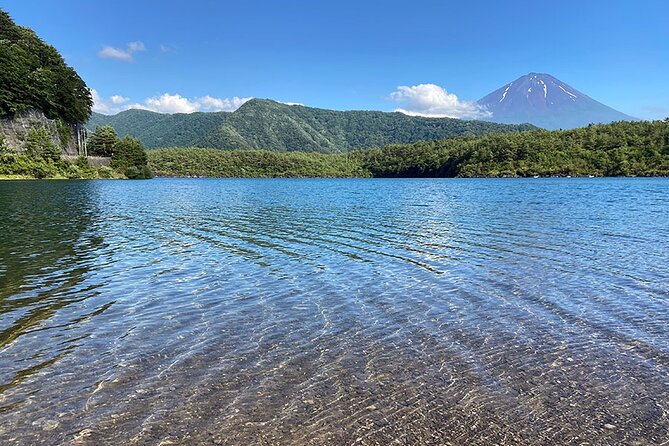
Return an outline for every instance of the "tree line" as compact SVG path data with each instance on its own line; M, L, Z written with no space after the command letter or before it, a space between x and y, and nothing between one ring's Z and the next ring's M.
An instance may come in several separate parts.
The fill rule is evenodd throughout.
M234 150L230 151L195 148L169 148L148 151L149 166L159 175L172 176L250 177L477 177L580 176L669 176L669 119L663 121L623 122L601 125L591 125L582 129L549 131L539 130L510 133L497 133L474 137L463 137L355 151L342 154Z

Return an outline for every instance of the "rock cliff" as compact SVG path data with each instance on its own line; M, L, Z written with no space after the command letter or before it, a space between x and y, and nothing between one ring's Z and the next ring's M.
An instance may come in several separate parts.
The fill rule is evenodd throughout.
M19 152L25 151L25 141L28 133L31 128L43 128L47 130L56 145L61 148L62 155L69 156L75 156L86 155L86 130L83 126L77 125L67 124L61 121L47 118L41 111L33 110L22 114L10 119L0 119L0 132L10 147Z

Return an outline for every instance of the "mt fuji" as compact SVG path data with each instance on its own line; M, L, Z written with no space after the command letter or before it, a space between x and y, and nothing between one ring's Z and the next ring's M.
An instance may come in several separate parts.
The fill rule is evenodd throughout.
M477 101L478 105L493 114L485 120L503 123L530 123L546 129L566 129L586 126L591 123L607 123L615 121L628 121L636 119L601 103L552 76L544 73L529 73L503 86Z

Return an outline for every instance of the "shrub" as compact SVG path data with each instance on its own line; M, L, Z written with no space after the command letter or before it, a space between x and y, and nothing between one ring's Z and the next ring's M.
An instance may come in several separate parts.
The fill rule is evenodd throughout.
M8 154L12 154L16 151L10 146L9 145L5 139L4 135L0 132L0 155Z
M29 156L34 159L55 160L60 160L61 151L60 148L56 146L49 132L43 128L31 128L28 132L26 139L26 151Z
M102 166L98 168L98 174L99 178L107 179L114 178L114 170L107 166Z
M38 179L43 179L48 177L52 177L56 175L57 171L55 167L52 163L45 162L40 160L41 161L33 162L32 165L31 174Z
M152 178L152 173L147 164L147 155L139 140L132 137L126 136L117 142L114 148L114 152L112 157L111 166L121 172L127 177L133 179L141 179Z
M129 179L140 179L140 169L135 166L129 166L131 167L127 167L124 171L124 175Z
M72 163L68 163L67 167L65 168L63 172L68 179L77 179L82 178L82 173L78 166L77 165Z
M87 158L84 156L80 156L76 159L75 164L76 165L81 168L89 168L91 167L89 163Z

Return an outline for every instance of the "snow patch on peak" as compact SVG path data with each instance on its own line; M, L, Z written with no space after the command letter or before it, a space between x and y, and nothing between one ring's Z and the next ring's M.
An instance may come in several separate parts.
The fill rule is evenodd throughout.
M568 94L571 98L571 99L575 101L575 100L577 97L577 96L570 92L566 90L563 86L559 85L558 86L564 93Z
M500 100L499 99L500 104L505 99L507 94L509 90L512 85L512 83L510 83L506 88Z
M632 120L633 118L616 111L588 97L585 93L581 93L573 87L546 73L531 72L518 78L511 83L507 83L477 101L477 104L492 114L489 120L496 122L518 123L527 121L541 127L552 129L581 127L593 122L609 122L617 120Z

